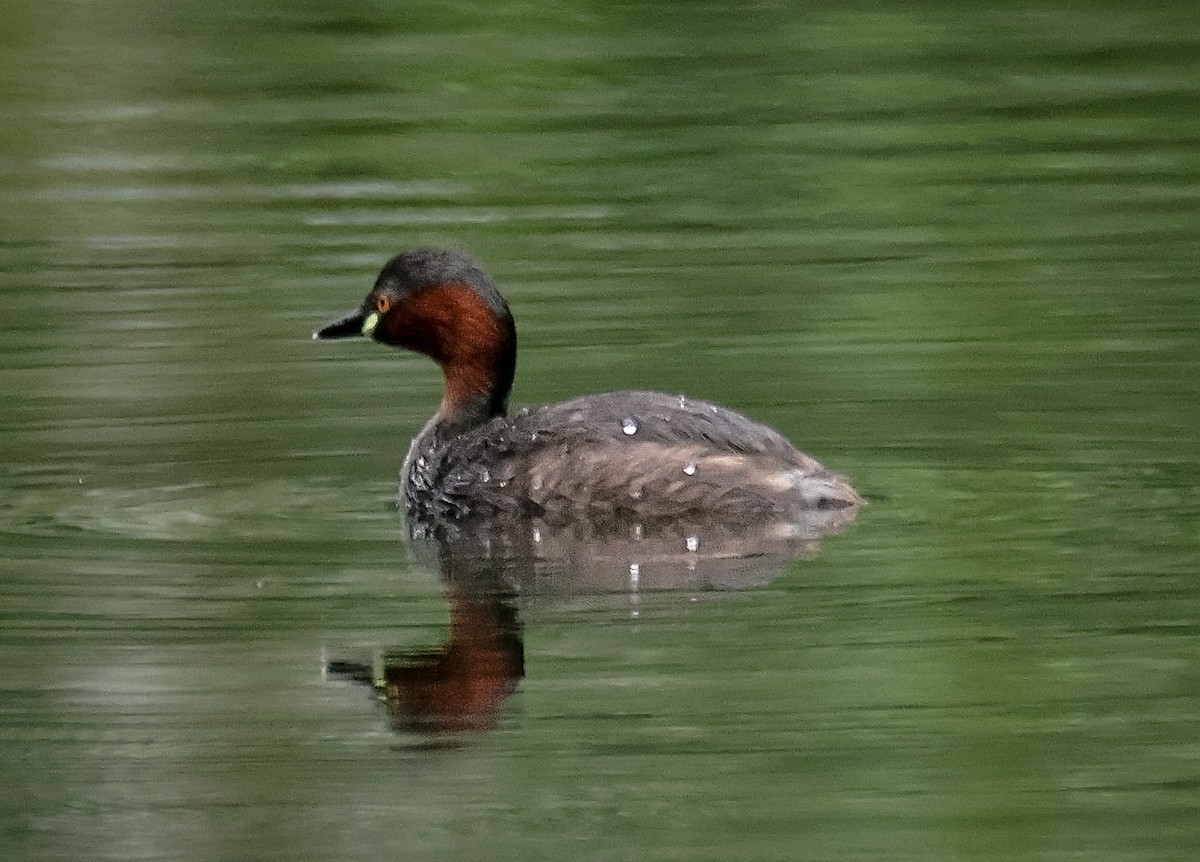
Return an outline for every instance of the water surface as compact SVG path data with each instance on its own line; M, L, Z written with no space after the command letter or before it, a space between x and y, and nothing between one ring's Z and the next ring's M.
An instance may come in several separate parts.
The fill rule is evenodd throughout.
M0 89L0 449L0 657L2 661L0 855L15 859L641 859L1186 860L1200 842L1200 589L1197 585L1200 152L1200 33L1191 4L920 4L670 3L361 6L204 1L151 9L143 4L18 3L7 16ZM451 607L440 579L405 543L393 497L396 466L440 394L435 367L367 343L313 345L310 330L357 303L388 255L418 243L452 244L480 256L511 301L522 335L516 401L535 403L591 391L645 386L719 401L770 423L856 483L872 501L855 525L776 577L737 590L689 588L518 601L525 673L490 729L450 748L396 727L365 687L321 673L325 659L437 649L449 636Z

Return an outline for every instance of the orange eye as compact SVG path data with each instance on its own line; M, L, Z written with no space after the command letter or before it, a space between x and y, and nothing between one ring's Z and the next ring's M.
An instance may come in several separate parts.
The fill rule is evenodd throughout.
M390 300L386 295L381 295L376 298L375 302L376 310L381 314L385 314L390 310L391 304Z

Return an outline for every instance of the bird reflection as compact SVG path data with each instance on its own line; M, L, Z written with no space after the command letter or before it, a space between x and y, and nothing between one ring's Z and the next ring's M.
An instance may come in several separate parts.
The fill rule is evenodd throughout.
M700 592L744 589L768 583L785 571L792 560L817 554L822 536L841 531L856 519L858 507L830 510L816 510L785 522L685 521L573 520L556 523L512 516L493 516L462 521L409 523L410 541L418 559L438 571L446 586L450 612L449 639L438 649L388 653L379 668L343 661L328 662L327 671L372 686L385 703L394 728L436 737L488 730L498 724L504 701L515 692L524 674L524 652L519 611L522 605L582 596L618 598L624 608L634 608L647 592L691 597Z
M328 662L327 671L373 686L384 701L395 728L433 735L485 730L495 725L504 699L513 693L524 674L524 650L515 598L498 564L464 533L453 540L445 538L426 547L446 584L450 614L449 637L439 649L389 653L378 672L371 666L340 661Z
M403 656L384 666L383 691L392 719L399 727L426 732L444 732L483 730L494 726L504 699L514 692L524 673L524 654L515 607L501 594L474 594L456 585L449 590L450 610L450 632L448 640L440 650Z

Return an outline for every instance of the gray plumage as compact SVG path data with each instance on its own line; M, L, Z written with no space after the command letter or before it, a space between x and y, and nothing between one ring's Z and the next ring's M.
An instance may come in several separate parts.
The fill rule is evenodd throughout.
M667 518L760 517L813 508L838 508L863 502L846 480L795 448L777 431L724 407L683 396L641 390L589 395L493 419L472 431L443 439L438 425L432 423L413 443L403 471L406 509L417 520L460 516L485 510L533 514L551 521L577 516L650 520Z

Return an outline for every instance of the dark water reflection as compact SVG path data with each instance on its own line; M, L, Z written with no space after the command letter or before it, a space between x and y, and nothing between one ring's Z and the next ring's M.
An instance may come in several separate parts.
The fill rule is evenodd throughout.
M475 578L463 585L451 578L448 594L450 620L448 640L440 649L388 653L377 663L363 664L340 658L327 662L326 673L346 677L379 691L396 728L443 737L448 734L493 729L505 699L513 693L525 673L523 636L513 595L505 590L502 579L493 577L484 583Z
M449 604L449 635L441 649L394 652L371 664L333 658L325 670L378 689L397 728L435 735L494 728L504 701L526 673L520 604L584 598L619 600L636 619L643 594L667 593L690 599L702 592L759 587L782 575L795 557L816 555L822 536L843 530L857 518L858 506L831 510L813 510L788 519L708 523L659 519L652 523L562 520L552 525L539 519L510 516L479 517L468 521L409 523L409 535L419 558L442 576Z

